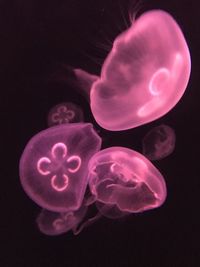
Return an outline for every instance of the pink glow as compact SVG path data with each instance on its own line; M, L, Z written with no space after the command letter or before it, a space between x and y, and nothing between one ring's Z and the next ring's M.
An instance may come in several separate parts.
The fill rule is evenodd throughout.
M94 82L98 80L99 77L95 75L89 73L81 69L73 69L73 71L77 79L79 89L83 96L86 97L87 100L90 101L90 91L92 86Z
M57 125L66 123L83 122L84 120L83 112L79 106L75 104L70 102L65 102L67 103L60 103L50 109L48 116L48 125L49 127Z
M137 152L127 148L119 147L110 147L99 152L94 155L89 162L88 169L89 167L89 184L91 192L96 198L97 201L107 205L116 205L119 210L123 212L140 212L146 210L155 208L163 204L165 200L167 192L166 191L166 187L164 179L158 170L153 166L151 162L142 155Z
M32 138L27 145L22 155L20 162L20 177L22 185L25 191L37 204L46 209L58 212L65 212L78 209L81 205L87 184L87 167L89 159L101 148L101 139L93 129L92 124L86 123L74 123L72 124L65 124L53 127L50 128L39 133Z
M162 116L172 109L181 98L187 86L191 70L190 54L184 36L175 20L166 12L159 10L153 10L145 13L136 20L128 30L124 32L115 39L112 50L106 59L102 67L101 76L97 81L93 83L90 96L92 112L98 124L105 129L116 131L129 129L152 121Z
M148 159L152 160L156 160L164 158L171 154L174 150L175 146L176 138L174 130L170 127L166 125L162 124L162 125L155 127L148 132L143 139L143 153Z
M77 227L84 217L87 211L87 207L82 206L79 210L75 211L70 211L66 213L61 213L53 212L46 210L42 210L38 217L37 216L36 222L40 231L45 234L48 235L52 236L59 235L65 233L66 233L71 230L76 231Z

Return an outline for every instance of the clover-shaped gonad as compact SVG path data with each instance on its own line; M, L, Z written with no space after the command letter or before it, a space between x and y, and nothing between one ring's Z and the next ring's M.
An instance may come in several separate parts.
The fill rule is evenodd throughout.
M39 173L43 176L50 176L52 189L53 188L57 191L61 191L65 190L68 186L69 182L69 177L66 171L72 173L74 173L78 171L81 165L81 159L78 155L73 155L69 157L67 152L68 152L67 146L63 143L59 142L59 143L54 144L51 149L50 156L48 157L42 157L38 160L37 165L37 169ZM69 166L72 165L71 167Z

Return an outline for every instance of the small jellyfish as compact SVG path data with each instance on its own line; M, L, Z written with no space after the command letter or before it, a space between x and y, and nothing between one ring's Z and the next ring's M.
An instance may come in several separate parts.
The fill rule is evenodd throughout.
M101 139L94 130L92 124L88 123L75 123L71 124L64 124L46 129L33 137L26 146L21 157L19 166L21 183L25 191L28 195L33 200L40 206L48 210L59 212L65 212L78 209L81 205L88 181L88 161L96 152L100 150L101 144Z
M174 151L176 138L174 130L170 127L166 125L162 124L162 125L156 127L152 129L147 133L143 139L142 145L143 151L144 156L153 161L153 160L157 160L162 159L168 156L169 155Z
M58 235L65 233L66 233L71 230L75 232L77 228L80 223L84 217L86 213L88 208L85 206L80 206L82 207L78 210L74 211L69 211L65 213L59 213L46 210L45 209L41 211L36 220L36 222L40 231L45 234L53 236Z
M75 104L70 102L65 102L67 103L60 103L50 109L48 116L48 125L49 127L61 124L68 123L83 122L84 120L83 112L79 106Z
M92 195L95 196L96 201L101 202L107 206L99 206L100 212L104 213L107 218L110 209L114 208L114 204L119 211L119 214L116 209L113 216L127 213L135 213L140 212L158 207L164 203L167 194L166 189L166 185L163 177L159 171L155 168L151 162L139 153L130 149L122 147L110 147L97 153L90 159L88 167L89 169L89 185Z
M100 77L92 85L90 93L90 102L93 115L98 124L103 128L114 131L124 130L136 127L152 121L162 116L171 110L175 106L182 96L187 86L189 80L191 68L190 53L186 41L180 28L174 19L166 12L159 10L154 10L145 13L136 20L129 29L118 36L115 40L111 51L103 64Z

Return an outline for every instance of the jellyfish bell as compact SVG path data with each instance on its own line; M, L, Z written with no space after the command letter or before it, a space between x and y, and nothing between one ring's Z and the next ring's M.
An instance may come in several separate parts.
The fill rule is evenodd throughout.
M20 173L20 180L23 187L28 196L40 206L51 211L61 212L65 212L78 209L81 205L88 181L88 170L87 168L89 159L98 151L100 150L101 144L101 139L97 134L90 123L74 123L72 124L64 124L46 129L33 137L26 146L21 157L19 169Z
M148 159L153 161L162 159L168 156L174 151L175 147L176 137L175 133L173 129L167 125L163 124L153 128L145 135L143 139L142 144L143 155L148 158Z
M111 207L116 204L117 209L126 213L133 213L140 212L161 206L165 200L167 194L165 181L161 174L153 165L149 160L139 153L130 149L122 147L111 147L98 152L90 159L88 167L89 169L89 186L92 194L95 196L96 200ZM102 212L107 211L102 209Z
M65 213L62 213L54 212L43 209L38 216L36 220L37 225L40 231L44 234L52 236L60 235L66 233L71 230L74 231L81 222L85 215L87 211L87 207L85 206L81 206L78 210L74 211L69 211Z
M90 94L91 109L95 119L100 126L106 129L114 131L124 130L136 127L152 121L164 115L175 106L182 96L187 86L190 74L191 66L189 49L180 28L174 19L166 12L159 10L154 10L145 13L138 18L127 31L124 32L116 38L111 51L103 64L100 78L93 83Z
M84 117L82 109L77 105L75 103L67 102L63 102L65 103L60 103L52 107L49 112L48 117L48 125L49 127L66 123L82 122L84 121Z

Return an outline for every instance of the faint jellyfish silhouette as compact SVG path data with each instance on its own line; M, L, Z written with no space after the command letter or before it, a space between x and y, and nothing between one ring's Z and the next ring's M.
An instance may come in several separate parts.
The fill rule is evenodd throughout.
M51 108L48 115L48 125L49 127L57 125L66 123L83 122L84 120L83 112L79 106L73 103L69 102L64 102L66 103L62 103L58 104Z
M148 132L143 139L142 144L142 148L144 156L151 160L157 160L165 158L173 152L175 147L176 138L174 130L170 127L164 124L160 124L162 125L155 127Z
M44 234L53 236L58 235L65 233L66 233L71 230L76 232L77 227L84 217L87 211L88 207L84 206L81 206L81 208L75 211L69 211L65 213L59 213L50 211L43 209L38 216L36 220L36 222L40 231Z
M190 74L191 66L189 49L180 28L174 19L166 12L159 10L155 10L144 13L136 20L129 29L118 36L113 43L113 47L102 67L100 78L93 83L90 93L91 109L95 119L100 126L106 129L115 131L133 128L152 121L162 116L172 109L181 98L187 86Z
M132 213L140 212L158 207L164 203L167 194L166 187L164 179L159 171L153 166L151 162L142 155L137 152L127 148L121 147L110 147L97 153L90 159L88 167L89 169L89 184L91 192L97 201L107 205L108 211L106 216L108 217L109 210L114 204L121 212ZM100 212L105 212L101 208L100 206Z
M39 133L32 138L27 145L22 155L20 162L20 175L21 183L25 191L39 206L52 211L61 212L65 212L78 209L81 205L88 181L87 182L88 170L88 161L96 152L100 150L101 144L101 139L94 130L92 124L88 123L75 123L71 124L64 124L50 128Z

